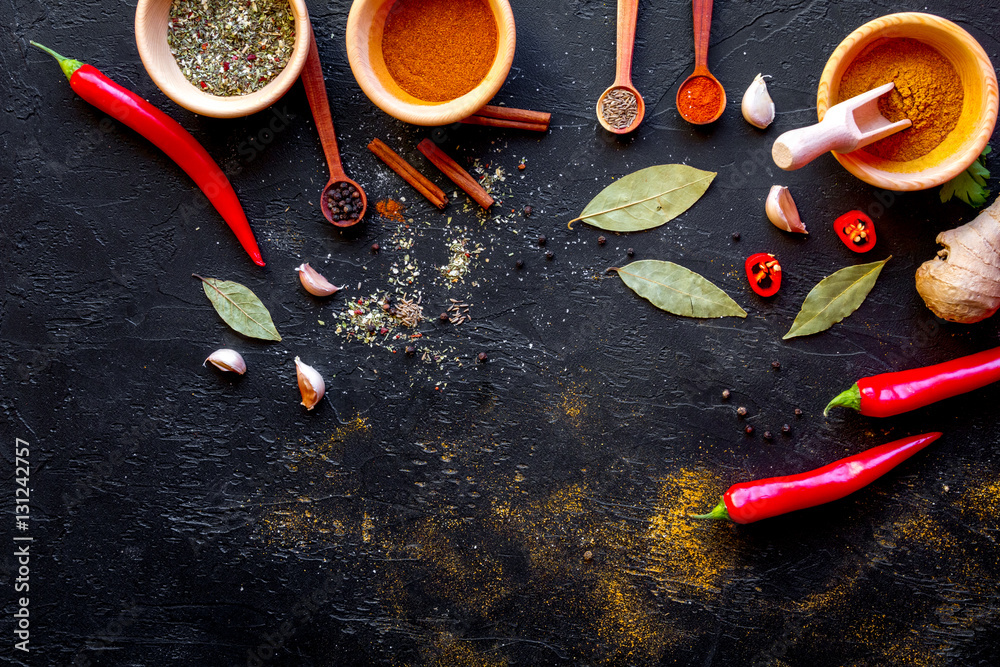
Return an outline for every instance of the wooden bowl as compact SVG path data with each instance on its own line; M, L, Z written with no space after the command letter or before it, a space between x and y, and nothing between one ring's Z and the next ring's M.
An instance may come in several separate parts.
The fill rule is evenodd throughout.
M476 88L458 98L441 103L423 101L402 90L388 72L382 52L382 39L385 20L396 0L355 0L349 14L346 31L347 52L351 69L362 90L375 105L390 115L405 122L426 126L436 126L449 124L473 114L489 102L499 90L508 75L514 56L516 37L512 10L507 0L486 0L496 20L498 29L498 51L491 68Z
M998 112L998 91L996 74L987 55L979 43L966 31L951 21L926 13L898 13L881 17L862 26L849 35L834 51L827 63L821 77L817 97L817 112L821 121L829 107L837 102L841 77L852 62L867 46L879 40L895 38L912 38L933 47L951 62L960 77L964 92L963 108L956 127L939 146L926 155L911 161L893 161L882 159L863 150L833 155L848 171L873 186L896 191L916 191L938 186L952 179L970 166L979 156L992 135Z
M193 112L210 117L227 118L246 116L266 109L283 96L299 76L309 51L311 31L308 13L304 0L289 0L295 23L295 41L289 61L281 72L261 90L243 96L216 96L201 90L185 78L167 44L167 28L172 0L138 0L135 18L135 36L140 57L150 77L163 93L179 105Z

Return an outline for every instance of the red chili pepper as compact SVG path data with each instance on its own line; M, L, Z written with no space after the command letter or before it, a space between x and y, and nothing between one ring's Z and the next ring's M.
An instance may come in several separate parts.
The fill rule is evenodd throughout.
M920 408L938 401L974 390L1000 380L1000 346L986 351L930 366L898 372L881 374L861 379L850 388L833 399L824 410L825 416L832 407L846 407L871 417L888 417Z
M853 251L859 253L869 252L876 245L876 235L873 223L869 216L856 209L838 217L834 223L835 231L844 244Z
M113 82L92 66L64 57L44 46L33 41L33 45L52 55L59 63L73 90L86 101L147 138L183 169L195 182L229 225L246 251L257 266L265 265L245 214L231 185L223 172L206 151L180 124L134 93Z
M802 509L816 506L840 499L868 485L939 438L940 431L916 436L912 436L870 449L809 472L736 484L726 491L719 505L708 514L692 516L699 519L729 519L735 523L744 524Z
M765 297L773 296L779 290L781 282L781 266L773 254L767 253L757 253L748 257L745 263L746 274L751 287L758 295Z

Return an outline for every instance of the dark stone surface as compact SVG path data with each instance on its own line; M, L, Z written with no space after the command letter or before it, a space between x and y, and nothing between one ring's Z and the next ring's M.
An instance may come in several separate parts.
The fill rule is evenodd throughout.
M961 327L934 319L912 287L915 268L936 253L935 234L975 216L963 203L939 204L937 190L896 196L867 187L826 156L799 172L781 174L766 156L778 133L813 121L816 84L828 53L856 26L885 13L918 9L956 20L1000 63L998 2L729 2L716 5L709 65L729 91L729 109L713 127L695 128L678 119L673 96L692 66L690 5L677 0L641 3L634 80L647 101L647 119L635 136L616 140L598 129L593 103L613 78L615 4L595 1L517 2L518 56L498 102L554 113L548 136L450 126L434 133L389 119L363 97L347 66L343 37L349 2L311 3L346 168L375 201L406 197L409 230L373 213L355 233L340 233L324 222L317 206L326 168L300 84L277 105L291 122L259 151L249 142L271 123L272 111L232 122L197 117L169 102L144 74L131 33L135 2L0 0L3 21L0 204L3 306L0 315L5 527L13 524L13 444L22 437L31 448L31 654L15 651L9 630L0 652L5 663L107 665L997 664L998 657L998 435L995 387L887 421L820 413L828 398L860 376L937 362L997 344L997 320ZM92 64L178 118L228 168L269 264L256 270L214 212L200 207L193 183L148 142L74 96L51 59L26 45L31 38ZM746 527L689 523L684 513L708 510L729 483L804 470L903 435L943 429L944 439L870 488L830 506ZM621 236L565 225L601 187L633 170L668 161L719 171L708 193L689 213L655 231ZM875 212L880 242L871 259L894 255L867 302L850 318L819 336L781 341L807 291L825 274L861 260L843 247L829 228L835 216L854 207ZM346 340L333 330L346 299L387 289L391 266L407 254L421 266L419 284L429 317L418 345L449 350L441 364ZM430 134L461 161L476 159L507 171L494 215L484 219L458 199L443 214L431 210L364 148L379 136L444 186L414 146ZM676 260L720 285L750 313L746 320L692 321L659 312L603 271L625 261L629 246L642 258ZM275 344L243 339L220 322L192 272L246 283L268 305L285 340ZM811 235L793 240L765 221L762 201L773 183L790 185ZM787 272L781 294L768 302L753 297L741 273L746 254L777 252ZM748 126L739 115L741 93L759 71L768 74L779 117L765 133ZM446 290L433 268L447 259L446 241L464 236L485 248L465 282ZM299 407L292 359L299 354L327 379L328 396L313 414ZM304 260L349 289L327 301L312 299L300 289L293 269ZM236 380L200 366L213 348L240 349L251 370ZM472 322L451 328L435 321L451 297L471 303ZM16 562L4 546L4 615L14 613ZM395 250L393 236L416 239L410 251Z

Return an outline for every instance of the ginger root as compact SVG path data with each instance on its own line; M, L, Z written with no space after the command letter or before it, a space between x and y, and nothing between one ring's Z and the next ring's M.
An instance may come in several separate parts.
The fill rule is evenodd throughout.
M997 200L972 221L960 227L940 233L935 240L944 247L935 258L922 264L916 272L916 289L930 310L945 320L962 323L974 323L990 317L1000 309L1000 199Z

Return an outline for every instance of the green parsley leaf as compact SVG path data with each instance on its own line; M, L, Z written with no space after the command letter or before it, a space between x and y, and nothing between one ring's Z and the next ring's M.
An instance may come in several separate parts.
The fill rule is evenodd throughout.
M985 156L991 152L991 147L987 145L979 158L972 163L969 168L947 183L943 185L940 194L941 202L947 202L954 196L974 207L980 207L985 204L990 193L985 187L990 176L990 172L985 165Z

